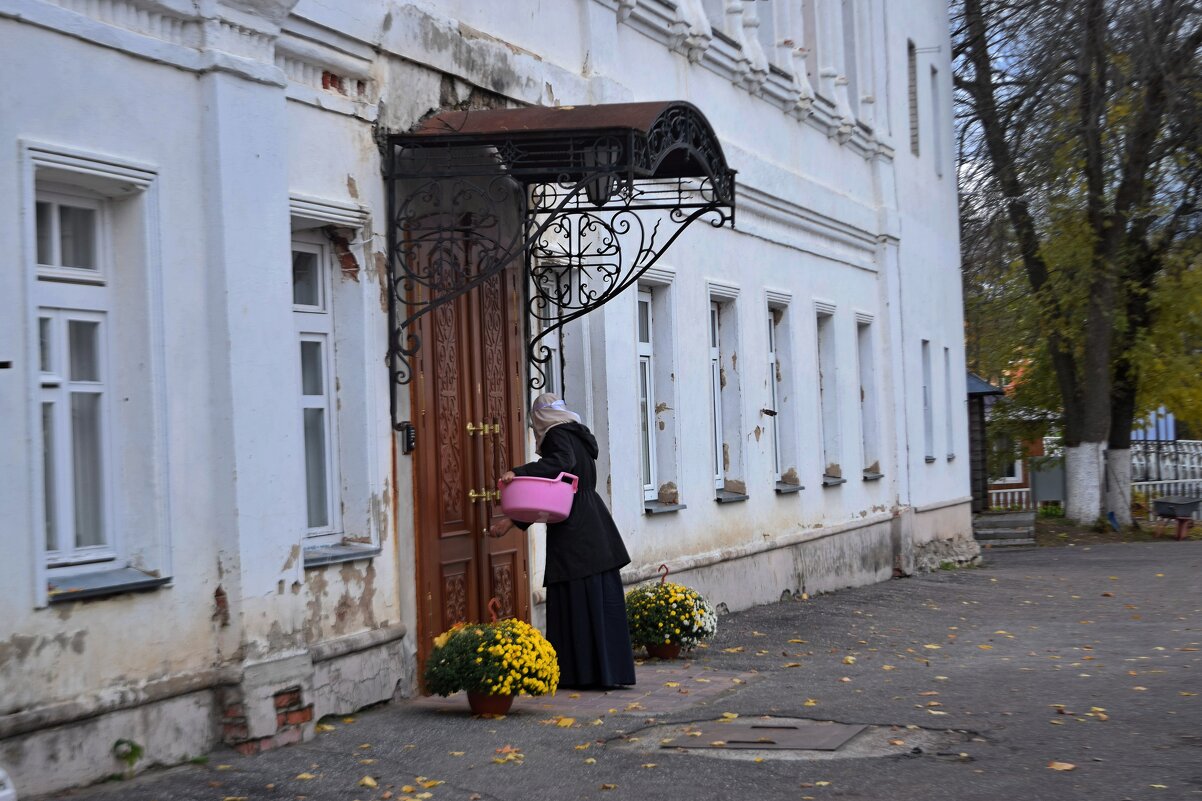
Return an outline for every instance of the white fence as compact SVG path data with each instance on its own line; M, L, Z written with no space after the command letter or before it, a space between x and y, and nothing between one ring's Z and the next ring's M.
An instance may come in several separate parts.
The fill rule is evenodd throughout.
M1032 509L1031 492L1029 488L1018 488L1014 489L989 489L989 504L991 510L1024 511Z
M1156 439L1131 442L1131 468L1132 480L1136 482L1157 482L1179 480L1202 480L1202 441L1194 440L1160 441Z

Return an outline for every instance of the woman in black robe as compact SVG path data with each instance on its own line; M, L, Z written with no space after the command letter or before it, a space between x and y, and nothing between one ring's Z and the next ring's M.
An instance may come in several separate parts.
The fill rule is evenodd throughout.
M598 447L595 437L555 394L545 393L535 401L530 416L540 460L516 467L500 477L506 484L516 476L555 478L563 471L578 476L578 484L569 516L563 522L547 524L546 565L545 569L547 637L557 652L561 674L559 686L575 689L611 688L635 684L634 662L628 630L623 588L619 570L631 562L617 527L595 488ZM492 526L492 536L502 536L514 525L526 530L530 524L504 520Z

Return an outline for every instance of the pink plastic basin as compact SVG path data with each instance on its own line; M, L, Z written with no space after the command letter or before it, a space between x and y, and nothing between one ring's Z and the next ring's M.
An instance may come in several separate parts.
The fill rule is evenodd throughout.
M516 477L508 484L497 482L501 495L501 507L506 516L516 521L531 523L554 523L562 521L569 515L578 483L578 476L564 472L554 479L531 477Z

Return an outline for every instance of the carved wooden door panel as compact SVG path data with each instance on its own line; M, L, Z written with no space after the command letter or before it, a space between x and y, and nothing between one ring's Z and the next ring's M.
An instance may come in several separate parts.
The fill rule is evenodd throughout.
M422 345L416 357L411 396L418 439L414 462L418 583L418 659L422 666L432 647L433 638L457 622L489 620L488 599L497 596L502 615L530 619L526 535L518 530L498 540L485 536L489 524L501 514L493 495L499 473L521 462L524 449L521 322L517 278L508 271L478 289L421 317L417 326Z
M522 391L522 339L519 292L514 271L507 271L484 284L479 295L481 389L479 401L482 419L489 433L480 437L482 482L490 490L496 490L498 477L514 465L524 463L525 423L525 403ZM500 617L529 618L527 543L525 533L515 528L505 537L485 540L480 566L480 584L488 598L497 597ZM503 517L495 495L484 507L488 526Z

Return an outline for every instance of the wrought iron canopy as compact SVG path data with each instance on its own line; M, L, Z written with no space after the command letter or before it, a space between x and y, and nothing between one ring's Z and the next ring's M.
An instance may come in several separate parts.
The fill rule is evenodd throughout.
M408 383L412 376L411 360L421 346L414 324L422 316L487 282L520 258L527 272L528 346L531 389L544 387L551 353L542 340L567 323L601 306L638 280L690 223L702 217L715 228L734 222L735 177L706 118L694 105L678 101L566 107L444 112L428 119L412 132L388 137L390 362L394 386Z

